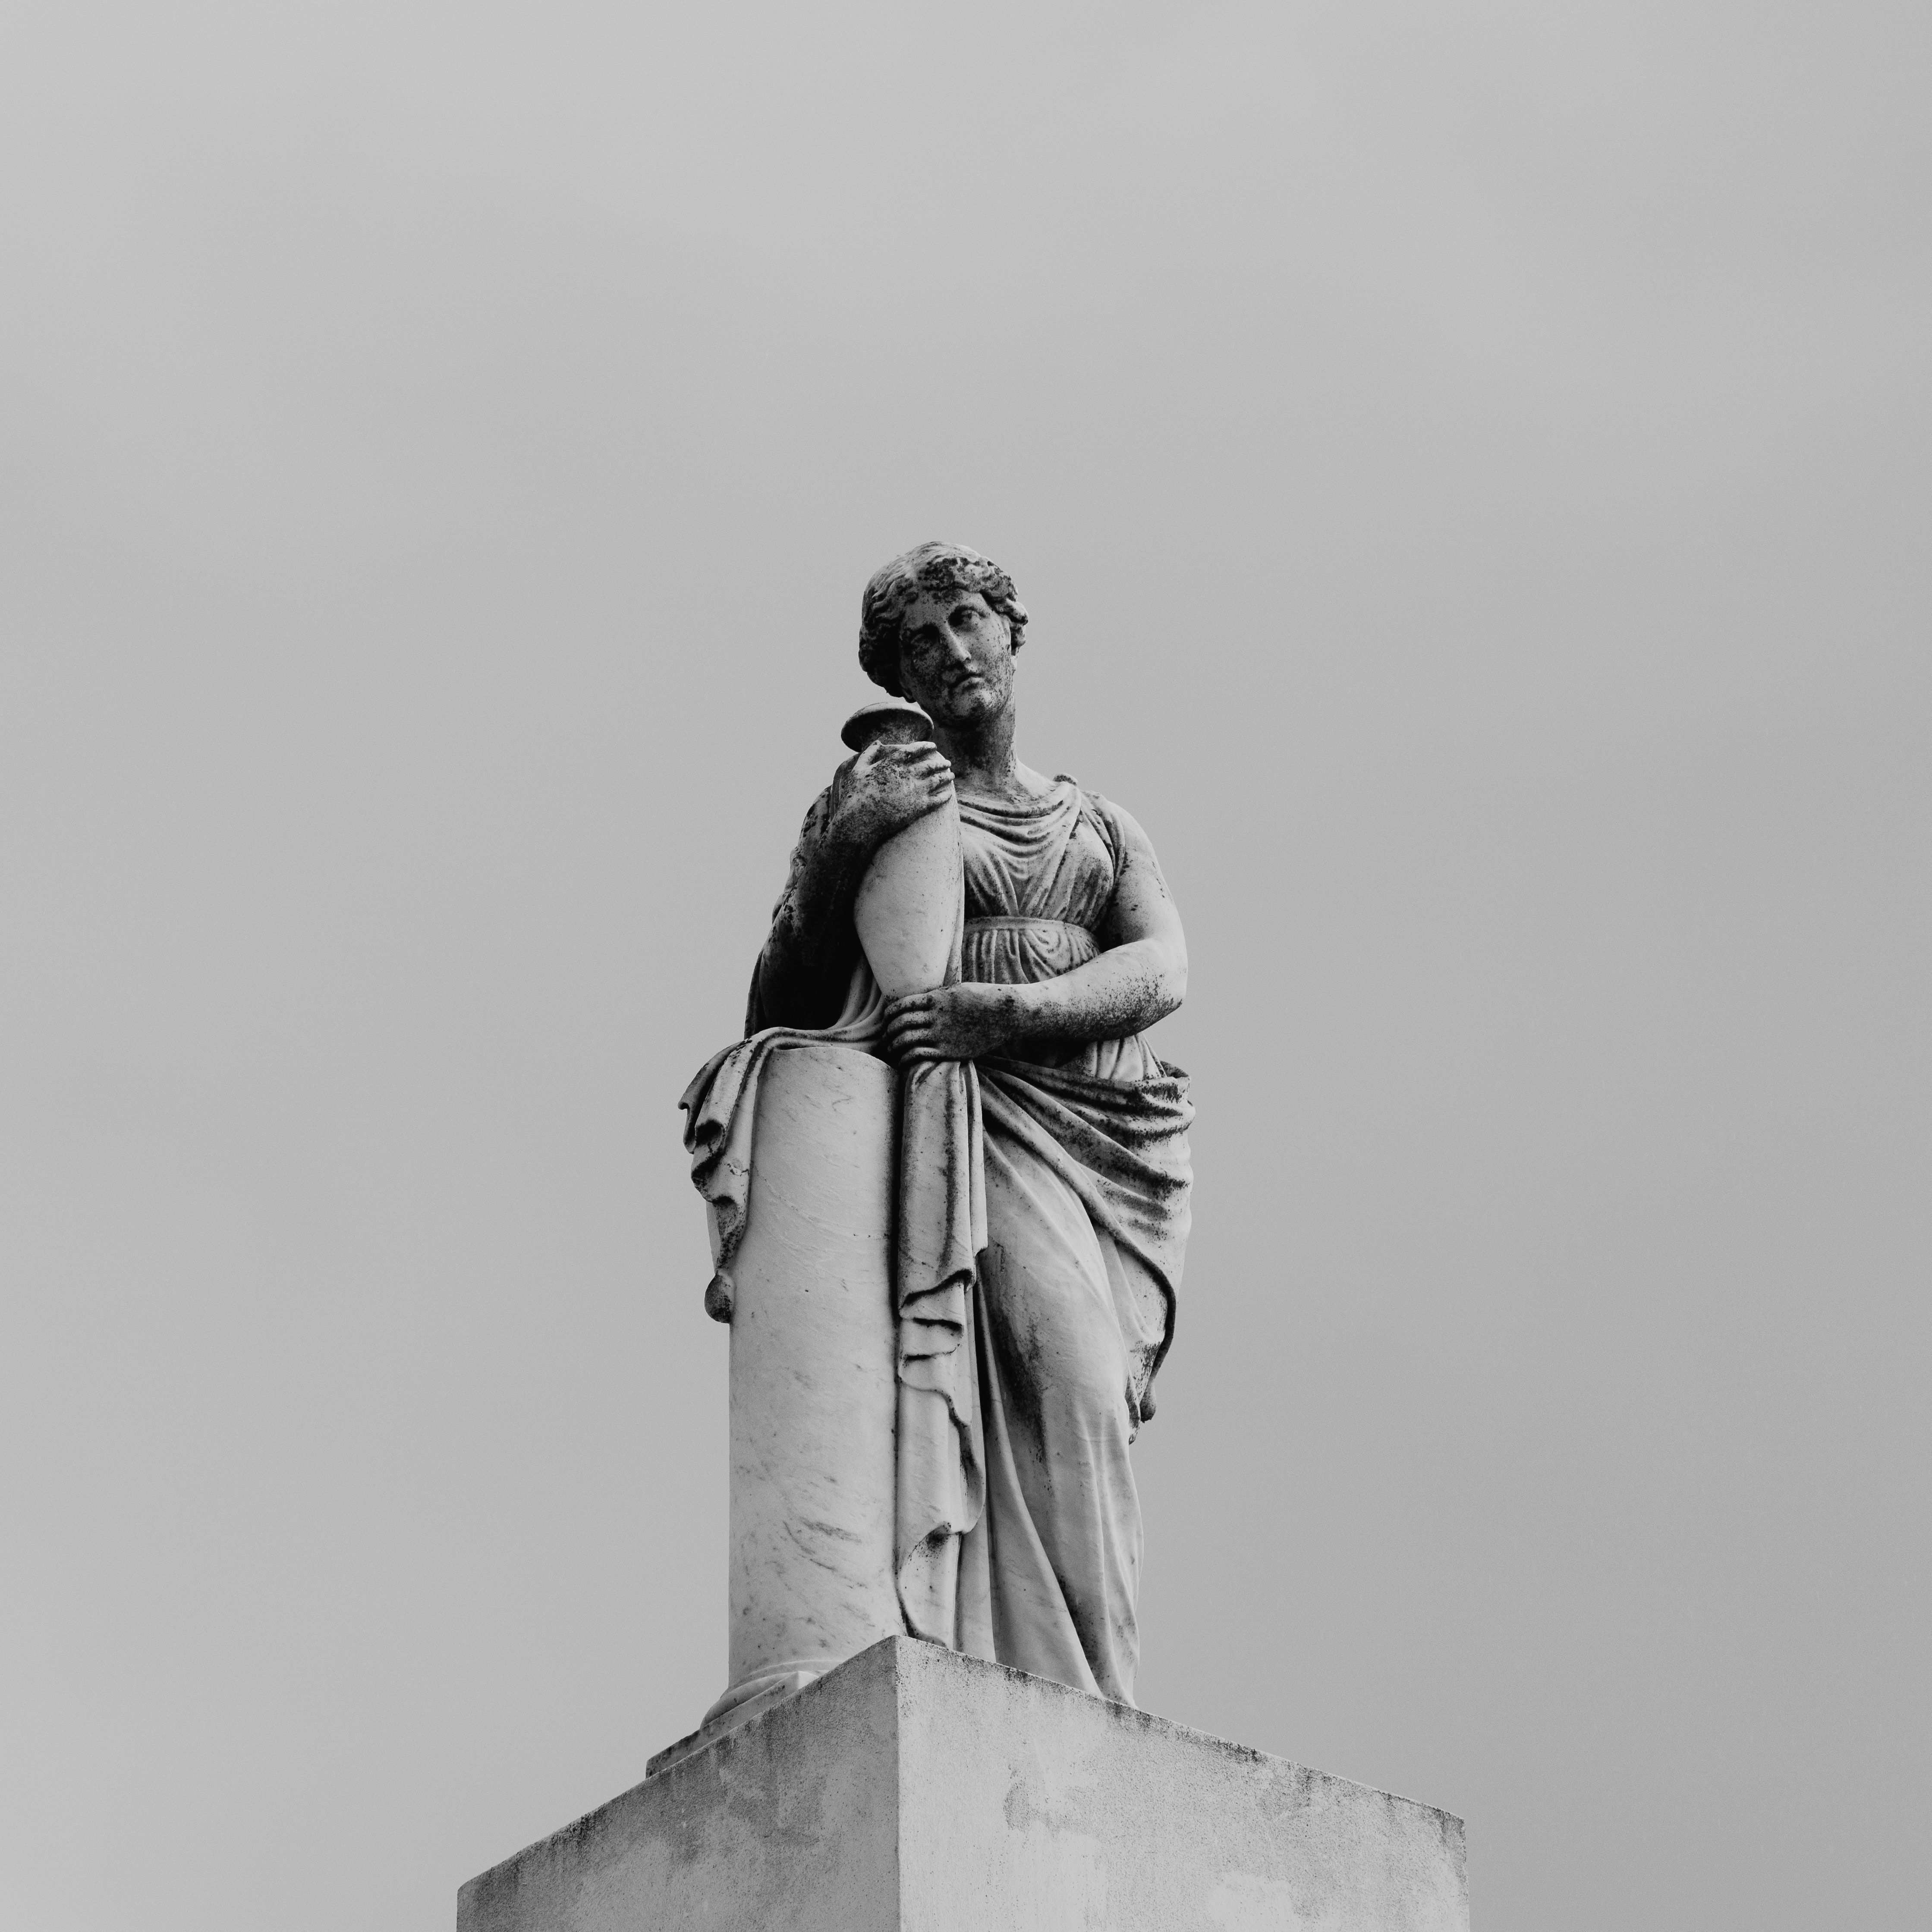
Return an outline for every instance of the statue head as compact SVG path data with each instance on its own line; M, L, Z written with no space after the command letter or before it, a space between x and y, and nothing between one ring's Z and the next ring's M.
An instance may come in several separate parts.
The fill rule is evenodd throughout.
M986 620L980 654L998 660L984 667L994 677L1000 705L1010 692L1012 655L1021 647L1028 617L1009 575L992 560L962 545L933 541L920 544L881 567L869 580L863 596L859 656L866 675L894 695L914 698L941 723L950 722L943 659L975 648L970 639L980 618ZM907 620L916 611L919 620L909 637ZM908 662L905 646L910 642L916 662ZM954 608L960 611L957 626L948 621Z

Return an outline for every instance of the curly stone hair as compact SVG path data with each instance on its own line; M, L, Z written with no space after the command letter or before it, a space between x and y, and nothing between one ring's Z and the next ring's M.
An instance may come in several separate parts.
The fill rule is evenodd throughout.
M910 605L920 596L959 590L976 592L1010 626L1012 650L1021 648L1028 617L1006 573L991 560L964 546L933 540L918 544L880 568L868 582L862 598L859 658L867 677L896 696L904 696L899 673L899 652L904 616Z

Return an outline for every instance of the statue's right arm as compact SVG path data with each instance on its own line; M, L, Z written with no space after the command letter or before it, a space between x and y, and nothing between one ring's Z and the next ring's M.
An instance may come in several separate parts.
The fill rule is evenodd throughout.
M850 913L868 854L857 850L850 837L834 826L833 799L840 788L836 781L808 812L792 857L784 891L774 910L772 926L756 968L747 1032L772 1024L807 1028L827 1024L842 1005L857 947Z
M873 853L885 839L952 796L952 769L934 746L875 743L843 768L808 814L754 976L747 1030L765 1026L819 1027L831 1024L844 1003L859 949L851 916L857 889Z

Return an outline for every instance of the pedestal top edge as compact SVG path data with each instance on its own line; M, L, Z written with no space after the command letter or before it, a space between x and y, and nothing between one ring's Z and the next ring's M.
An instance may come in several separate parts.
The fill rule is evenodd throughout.
M1119 1722L1212 1749L1218 1754L1304 1774L1434 1814L1462 1829L1467 1821L1446 1808L1229 1739L1138 1707L1095 1696L1092 1694L996 1662L973 1658L936 1644L908 1637L889 1637L858 1654L862 1658L892 1648L898 1661L909 1662L914 1670L996 1673L1046 1695L1098 1706Z
M882 1639L755 1717L658 1770L589 1812L538 1839L469 1880L460 1889L464 1894L491 1885L531 1856L590 1836L608 1815L654 1787L696 1772L720 1750L733 1747L783 1712L885 1672L904 1684L922 1676L997 1676L1036 1696L1078 1700L1084 1706L1097 1706L1114 1722L1211 1750L1217 1754L1313 1778L1430 1814L1460 1836L1466 1830L1463 1817L1442 1807L1227 1739L1138 1707L1120 1703L998 1663L970 1657L924 1640L896 1635Z

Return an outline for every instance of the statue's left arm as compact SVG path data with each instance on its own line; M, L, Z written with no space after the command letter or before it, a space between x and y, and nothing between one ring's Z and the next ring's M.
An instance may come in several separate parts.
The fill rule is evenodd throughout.
M1186 987L1187 956L1181 922L1150 840L1131 816L1116 806L1114 811L1120 841L1114 892L1098 937L1105 950L1088 963L1054 979L1028 984L964 983L909 996L887 1008L884 1046L894 1060L974 1058L1026 1040L1089 1041L1127 1037L1151 1025L1181 1005Z

